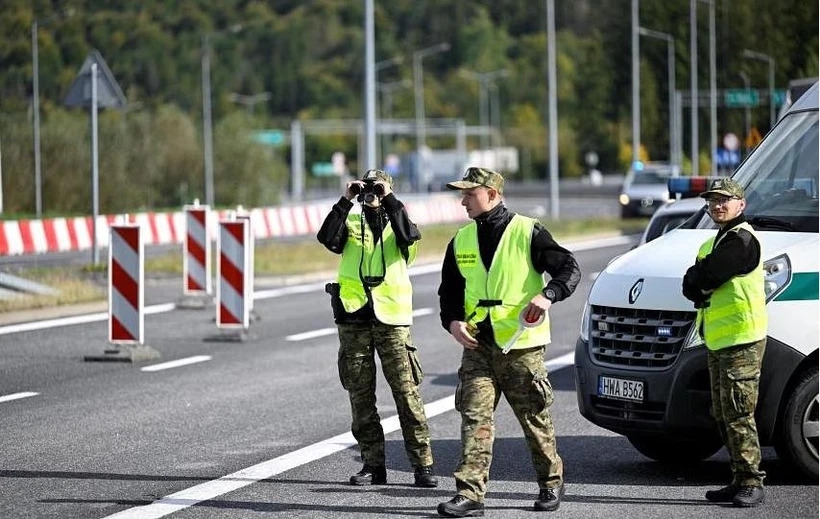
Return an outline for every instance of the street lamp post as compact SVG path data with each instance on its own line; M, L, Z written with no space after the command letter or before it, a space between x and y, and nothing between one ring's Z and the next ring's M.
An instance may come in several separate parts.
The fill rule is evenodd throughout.
M51 16L40 22L36 17L32 23L31 29L33 76L32 88L33 116L33 142L35 177L35 210L37 218L42 217L42 182L41 167L40 134L39 85L39 66L38 33L40 27L59 19L69 17L73 14L73 9L68 9Z
M669 109L669 156L671 165L677 164L677 158L674 150L676 149L674 141L676 134L675 128L676 128L674 103L674 98L676 86L675 73L675 46L674 37L670 34L639 27L639 31L640 35L667 41L668 77L668 85L669 93L668 97Z
M451 48L449 42L442 42L437 44L414 52L413 57L414 93L415 115L416 145L416 157L417 171L419 174L419 186L427 186L428 178L426 165L422 159L422 150L425 145L426 136L425 133L426 130L424 121L425 116L422 61L424 57L437 53L447 51Z
M631 41L632 57L631 61L632 69L632 78L631 82L632 92L632 154L633 164L640 160L640 132L641 128L640 121L640 74L639 51L639 0L631 0Z
M691 97L692 175L696 177L699 173L698 146L699 148L698 120L699 99L697 65L697 2L703 2L709 4L709 38L710 60L710 137L711 155L717 151L717 121L716 110L717 100L716 75L715 13L714 0L690 0L690 93ZM712 159L712 166L713 174L716 170L716 163Z
M409 88L413 83L408 79L404 79L402 80L385 83L377 83L377 87L381 94L382 108L380 114L380 118L388 119L392 119L393 93L397 90L404 88ZM381 147L383 156L385 154L386 147L384 142L385 136L382 134L382 143Z
M479 110L480 124L482 128L481 139L481 148L486 149L488 145L487 133L489 117L489 103L488 90L490 86L496 78L508 76L508 72L505 68L493 71L480 73L465 70L464 74L479 82Z
M748 49L743 49L743 57L762 61L768 63L769 73L769 94L770 116L770 127L774 126L776 122L775 100L774 96L775 82L775 62L772 56L759 52Z
M560 212L559 207L559 178L557 111L556 47L555 34L555 21L554 0L546 0L547 61L548 107L548 133L550 198L550 215L553 220L558 220Z
M221 31L207 33L202 36L201 64L203 107L203 149L205 193L206 204L213 208L214 202L213 156L212 119L210 65L210 38L230 32L234 34L242 30L243 26L239 23Z

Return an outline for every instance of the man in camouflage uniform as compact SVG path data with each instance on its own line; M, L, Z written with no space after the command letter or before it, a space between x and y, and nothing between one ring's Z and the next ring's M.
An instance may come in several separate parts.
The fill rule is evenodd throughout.
M441 324L464 347L455 399L456 408L461 414L461 458L455 474L457 494L452 500L438 504L438 514L451 517L482 516L494 440L494 411L503 393L522 427L533 460L539 491L533 507L537 512L558 510L564 489L562 460L557 452L555 434L549 410L554 398L544 362L545 349L551 338L547 311L552 304L571 296L580 279L580 271L572 254L557 244L548 231L536 220L509 212L501 201L504 179L499 173L482 168L469 168L462 180L449 183L447 188L462 190L462 203L473 222L460 229L448 246L443 263L439 291ZM543 275L546 271L551 278L545 287ZM532 325L524 328L519 318Z
M707 240L700 248L695 264L688 269L682 284L683 295L692 301L698 310L697 325L707 347L712 401L711 411L731 458L732 482L728 487L706 492L706 499L712 502L726 502L738 507L752 507L764 503L763 481L765 473L759 469L761 455L754 414L757 402L761 365L767 336L767 313L760 245L753 229L746 221L743 212L745 201L743 188L732 179L719 179L701 196L707 199L710 217L719 227L717 235Z
M348 183L343 197L335 204L323 223L317 238L329 250L341 256L337 282L328 285L335 321L338 327L340 345L338 367L341 384L348 391L352 413L352 432L359 445L364 467L349 479L352 485L386 484L385 440L376 405L376 374L375 351L379 354L384 376L391 389L397 409L407 455L414 468L414 485L422 487L435 487L439 483L433 473L433 460L428 424L419 388L423 374L410 334L412 319L412 289L407 269L415 257L419 231L392 190L392 178L381 170L368 170L362 179ZM361 213L350 214L355 196L362 205Z

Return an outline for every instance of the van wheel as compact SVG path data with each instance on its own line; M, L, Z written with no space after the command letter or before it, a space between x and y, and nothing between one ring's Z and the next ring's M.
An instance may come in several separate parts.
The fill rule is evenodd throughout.
M775 446L778 457L793 465L815 481L818 477L818 426L820 422L818 398L818 372L816 368L801 375L792 393L788 396L781 420L780 436Z
M628 436L627 438L634 448L647 457L658 462L672 464L690 464L698 462L711 456L721 449L723 445L719 438L702 438L698 441L676 441L664 437Z

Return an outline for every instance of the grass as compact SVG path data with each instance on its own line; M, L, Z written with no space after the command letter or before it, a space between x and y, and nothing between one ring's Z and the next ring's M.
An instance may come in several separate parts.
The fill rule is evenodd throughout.
M0 299L0 313L104 300L107 296L107 284L106 265L95 267L63 267L23 269L15 274L52 287L60 293L55 296L27 296L4 300ZM338 267L339 256L329 252L314 239L284 242L269 241L257 244L255 251L255 266L254 273L256 277L279 276L334 270ZM568 240L609 233L635 234L641 232L647 223L646 219L625 220L617 219L590 219L552 222L548 220L541 220L560 244ZM441 258L456 229L464 224L437 224L421 227L422 239L419 243L418 259L432 261ZM145 262L145 276L182 276L182 252L178 251L148 258Z

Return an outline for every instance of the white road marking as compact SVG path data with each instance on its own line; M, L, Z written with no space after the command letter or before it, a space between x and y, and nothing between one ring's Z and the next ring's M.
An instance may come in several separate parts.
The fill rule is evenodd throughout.
M162 363L146 366L141 368L141 371L146 372L152 372L175 368L192 364L210 361L213 357L206 355L199 355Z
M0 396L0 403L7 402L19 399L35 396L39 395L39 393L33 392L20 392L12 394Z
M324 328L315 330L287 336L285 337L285 341L296 342L324 336L336 334L338 330L335 328Z
M106 517L105 519L157 519L203 502L240 489L298 467L355 446L356 442L351 433L347 432L322 441L219 478L177 492L148 505L130 508ZM425 405L426 415L429 419L454 409L454 399L452 395ZM569 353L546 362L547 369L554 371L573 364L574 353ZM400 430L398 416L392 416L381 421L385 435Z

